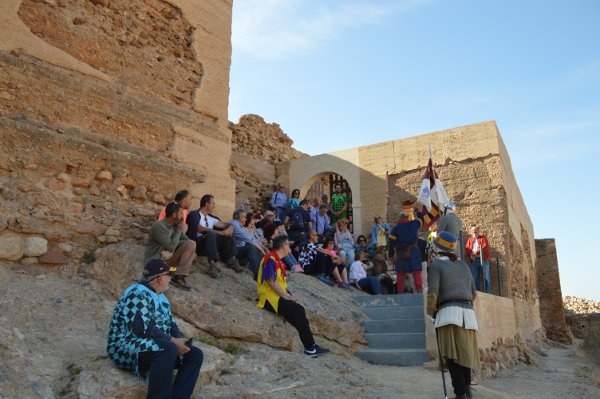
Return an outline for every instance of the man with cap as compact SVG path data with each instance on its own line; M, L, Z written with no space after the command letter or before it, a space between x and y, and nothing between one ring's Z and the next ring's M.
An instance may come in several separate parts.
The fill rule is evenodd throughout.
M144 264L146 264L152 259L160 259L164 250L171 254L167 261L169 265L178 268L177 272L173 277L172 284L177 287L188 291L192 288L187 284L186 279L189 275L192 263L196 258L196 243L188 238L186 234L188 227L184 220L184 214L182 206L176 202L171 202L166 207L166 218L152 223L144 255Z
M468 265L457 257L456 253L457 243L457 237L446 231L440 231L434 241L434 247L438 255L434 262L429 266L428 275L427 314L434 317L434 325L440 353L443 360L445 360L450 374L456 399L468 399L472 398L471 387L471 369L480 367L480 361L477 340L478 325L473 307L473 301L476 295L475 286Z
M192 346L191 339L186 341L172 316L170 303L163 292L167 290L175 269L159 259L152 259L145 265L142 280L127 288L114 309L109 329L107 351L109 356L119 368L131 371L141 378L148 376L148 389L147 398L190 398L197 382L203 360L203 353L199 348ZM177 377L173 380L174 369L178 369Z
M420 219L410 220L407 212L401 212L399 222L392 230L388 236L390 243L388 250L390 257L394 256L394 262L397 275L396 285L397 289L397 294L402 294L404 291L404 278L406 274L411 274L414 280L415 287L417 292L421 292L423 287L422 276L422 263L420 251L417 245L418 237L418 233L422 223Z

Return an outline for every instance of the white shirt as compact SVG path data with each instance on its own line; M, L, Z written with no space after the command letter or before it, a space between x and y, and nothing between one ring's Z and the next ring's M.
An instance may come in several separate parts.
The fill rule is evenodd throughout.
M476 238L475 238L472 249L472 254L475 255L479 249L478 237Z
M352 263L350 267L350 271L349 280L352 282L358 281L362 279L367 277L366 271L364 267L362 262L357 260Z
M199 211L200 219L200 226L212 230L214 226L214 225L220 220L210 215L204 215L200 212ZM202 233L198 232L196 237L201 237Z

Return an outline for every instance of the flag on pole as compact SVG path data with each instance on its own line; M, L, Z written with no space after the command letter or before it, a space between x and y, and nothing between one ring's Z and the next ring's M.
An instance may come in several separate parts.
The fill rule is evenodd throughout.
M438 175L434 170L431 155L428 164L424 174L423 179L417 200L417 204L421 204L424 221L423 227L427 228L439 219L441 215L440 209L443 209L445 205L450 202L448 197Z

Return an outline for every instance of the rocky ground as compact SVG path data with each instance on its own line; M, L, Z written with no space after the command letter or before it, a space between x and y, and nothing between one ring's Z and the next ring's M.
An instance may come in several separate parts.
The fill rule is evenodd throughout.
M195 289L189 293L171 289L169 295L181 328L189 336L193 336L205 353L205 362L195 398L342 398L352 396L358 398L442 398L441 375L433 366L403 368L371 365L352 356L353 351L365 343L361 326L364 316L347 291L327 287L312 277L292 274L291 288L303 298L318 342L332 349L332 355L312 360L302 355L296 331L271 314L256 310L254 284L249 273L236 274L225 269L220 279L214 281L202 273L205 266L199 261L190 280ZM56 267L0 262L0 374L0 398L144 398L145 386L130 374L116 369L105 355L106 330L116 298L137 274L142 247L131 244L114 244L97 251L95 262ZM599 370L574 347L544 348L549 356L535 358L537 366L518 365L516 369L501 372L498 377L481 380L476 388L478 399L563 397L600 398Z

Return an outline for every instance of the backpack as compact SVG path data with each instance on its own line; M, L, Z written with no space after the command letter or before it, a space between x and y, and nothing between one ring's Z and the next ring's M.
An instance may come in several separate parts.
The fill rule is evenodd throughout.
M305 227L304 219L301 212L297 211L292 214L290 222L290 230L294 231L297 230L303 230Z

